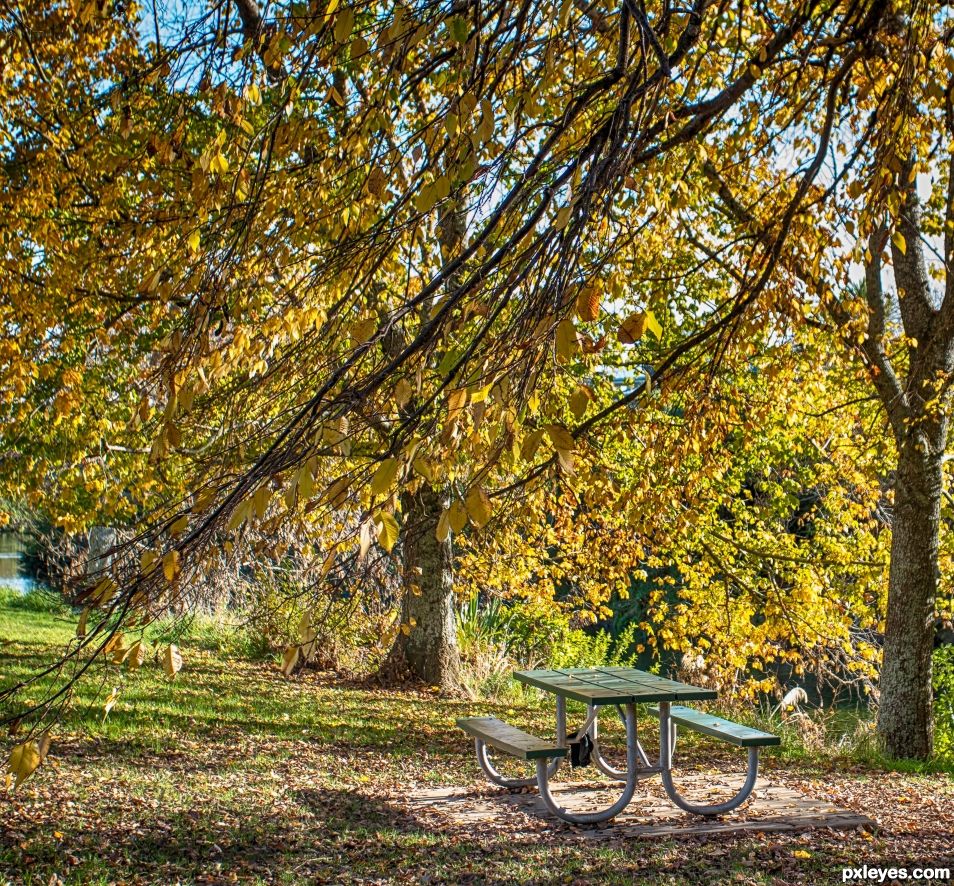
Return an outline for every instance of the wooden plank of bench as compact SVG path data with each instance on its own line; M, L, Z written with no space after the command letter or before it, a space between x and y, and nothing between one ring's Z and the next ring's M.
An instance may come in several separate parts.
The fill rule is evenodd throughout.
M488 744L508 754L527 760L543 758L564 757L567 753L567 748L562 748L538 738L494 717L481 717L477 718L457 719L457 724L461 729Z
M693 730L722 740L737 746L744 747L780 745L780 738L776 736L680 705L673 705L670 710L672 721ZM658 708L650 708L651 712L658 715Z

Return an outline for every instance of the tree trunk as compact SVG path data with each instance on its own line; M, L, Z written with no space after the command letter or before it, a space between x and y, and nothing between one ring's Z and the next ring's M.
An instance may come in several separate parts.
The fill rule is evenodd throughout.
M887 614L881 681L878 730L887 751L892 757L926 759L933 753L933 733L931 671L936 593L939 579L938 551L943 457L947 434L946 421L942 419L908 429L901 447L895 490Z
M396 637L386 669L405 668L413 677L446 690L456 690L460 685L460 658L457 643L452 541L450 533L442 543L436 536L438 522L447 502L445 496L423 481L415 491L402 493L403 533L404 596L402 606L402 629ZM457 200L450 200L439 222L437 237L445 267L463 243L466 215ZM447 284L451 290L458 280L452 278Z
M390 655L392 665L403 664L413 677L446 690L459 688L460 660L457 644L452 542L450 535L442 542L436 538L436 528L445 503L441 494L423 482L415 492L402 494L402 509L404 513L403 547L404 577L404 595L401 620L402 629L398 634Z

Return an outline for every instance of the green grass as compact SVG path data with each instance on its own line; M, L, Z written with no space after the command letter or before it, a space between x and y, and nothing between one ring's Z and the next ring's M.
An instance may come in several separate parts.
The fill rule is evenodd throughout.
M812 832L808 843L798 835L724 835L703 842L676 840L591 842L571 829L540 819L510 829L494 823L462 828L407 809L401 799L414 787L481 785L468 741L453 725L457 716L492 712L544 734L552 728L552 713L533 696L489 705L409 691L387 692L311 673L286 681L273 660L233 660L192 629L180 637L185 665L172 682L152 657L132 676L112 664L98 663L57 725L50 760L15 793L0 796L0 883L49 884L54 876L69 884L144 883L306 883L420 882L425 875L440 883L750 883L836 882L841 865L860 858L923 858L935 853L932 828L948 834L936 813L909 835ZM848 769L827 756L796 755L789 740L765 761L769 779L789 779L821 793L837 785L844 798L859 790L861 806L899 805L895 796L932 797L950 805L954 796L941 776L889 773L855 762ZM64 608L0 595L0 686L9 686L50 662L74 633L75 616ZM687 764L739 770L738 756L690 737L679 745ZM114 686L122 687L116 707L104 718L103 697ZM794 855L808 845L810 859Z

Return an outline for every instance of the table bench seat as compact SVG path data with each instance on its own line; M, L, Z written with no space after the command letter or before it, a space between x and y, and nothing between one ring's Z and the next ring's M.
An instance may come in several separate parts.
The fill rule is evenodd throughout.
M780 737L714 716L710 714L680 705L672 705L670 711L672 722L690 729L716 738L739 747L756 747L780 745ZM658 715L658 708L650 708L652 713Z
M554 744L527 733L503 721L493 717L479 717L456 720L458 727L486 744L512 756L526 760L546 759L566 756L568 749L559 747Z

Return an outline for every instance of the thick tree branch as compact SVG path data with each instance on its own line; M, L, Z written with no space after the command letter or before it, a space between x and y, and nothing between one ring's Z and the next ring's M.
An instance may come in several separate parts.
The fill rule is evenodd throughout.
M935 314L921 236L921 210L917 190L915 159L911 156L903 166L900 174L904 185L904 197L901 214L896 229L903 239L903 243L897 238L892 238L892 257L903 326L906 334L918 342L916 347L923 347L931 331ZM912 368L916 360L916 355L912 354Z

